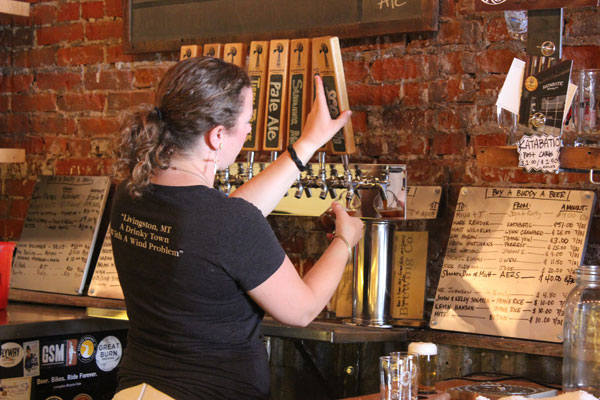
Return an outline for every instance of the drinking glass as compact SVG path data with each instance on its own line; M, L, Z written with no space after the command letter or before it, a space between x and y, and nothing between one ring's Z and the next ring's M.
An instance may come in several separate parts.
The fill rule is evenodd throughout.
M376 211L380 214L382 218L405 218L405 208L403 203L399 201L395 193L390 190L386 190L385 193L386 198L384 201L380 193L378 193L373 201L373 205Z
M345 207L347 213L352 216L356 216L360 212L361 204L360 198L356 192L353 193L349 200L347 197L347 191L342 191L338 197L335 201L341 204ZM335 214L333 210L331 205L328 209L319 216L319 221L324 229L328 233L335 233Z
M418 396L418 366L417 359L418 355L414 353L404 352L390 352L391 359L390 364L391 386L391 400L417 400Z
M391 356L380 356L379 359L380 385L380 400L391 400L391 376L390 372Z

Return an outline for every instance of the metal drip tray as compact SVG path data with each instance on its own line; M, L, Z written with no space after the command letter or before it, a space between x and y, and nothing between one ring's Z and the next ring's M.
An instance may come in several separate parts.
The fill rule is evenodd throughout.
M547 388L514 385L489 382L483 382L477 384L455 387L447 389L447 392L453 400L475 400L477 396L483 396L493 400L508 396L519 396L537 398L551 397L556 395L558 391Z

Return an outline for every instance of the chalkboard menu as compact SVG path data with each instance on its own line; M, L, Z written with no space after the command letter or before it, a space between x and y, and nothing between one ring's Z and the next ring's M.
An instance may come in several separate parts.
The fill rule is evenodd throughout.
M561 342L565 298L574 285L574 271L582 262L595 196L593 191L543 189L466 187L461 189L429 324L432 328L555 342Z
M81 294L84 286L91 256L109 191L110 177L66 176L41 176L36 183L30 203L20 240L17 245L12 268L11 287L16 288L67 294Z
M92 296L119 299L124 299L123 293L114 263L111 240L110 237L110 226L106 233L88 291L88 295Z
M439 2L435 0L304 0L300 1L284 0L238 0L234 2L222 0L188 0L182 1L160 0L127 0L125 7L126 36L124 45L129 52L178 50L182 44L249 42L255 40L286 39L334 35L343 38L369 36L402 32L434 31L438 29L438 12Z

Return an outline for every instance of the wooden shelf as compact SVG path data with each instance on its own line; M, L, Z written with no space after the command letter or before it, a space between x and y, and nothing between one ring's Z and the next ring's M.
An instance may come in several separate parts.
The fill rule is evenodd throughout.
M594 147L562 147L560 151L560 163L561 169L583 170L580 172L586 172L592 169L600 169L600 148ZM476 160L478 167L515 168L520 168L518 165L519 157L516 146L487 146L477 148Z
M0 0L0 13L29 17L30 13L30 7L29 3L23 1L5 0Z
M11 288L9 292L9 300L19 302L24 302L42 304L81 307L115 308L125 308L125 304L124 300L113 299L96 297L59 294L28 290Z
M422 341L450 345L487 349L491 350L513 352L556 357L562 357L563 353L563 347L562 343L556 343L513 338L502 337L486 335L427 329L408 330L408 341Z

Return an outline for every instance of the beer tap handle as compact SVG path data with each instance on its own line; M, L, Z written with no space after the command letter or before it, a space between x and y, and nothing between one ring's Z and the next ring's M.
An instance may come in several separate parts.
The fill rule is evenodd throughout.
M202 46L200 45L190 45L186 46L181 46L180 51L180 61L189 58L195 58L201 55L202 53Z
M249 62L247 67L252 89L252 99L253 111L251 121L251 130L246 139L242 148L243 151L259 152L263 150L264 132L264 123L266 114L267 82L268 65L269 45L269 41L252 41L250 47Z
M283 151L284 138L287 137L287 127L286 120L288 111L287 106L289 51L290 40L286 39L279 40L271 40L269 48L267 96L265 115L265 126L264 133L263 150L272 152L272 160L275 160L279 152Z

